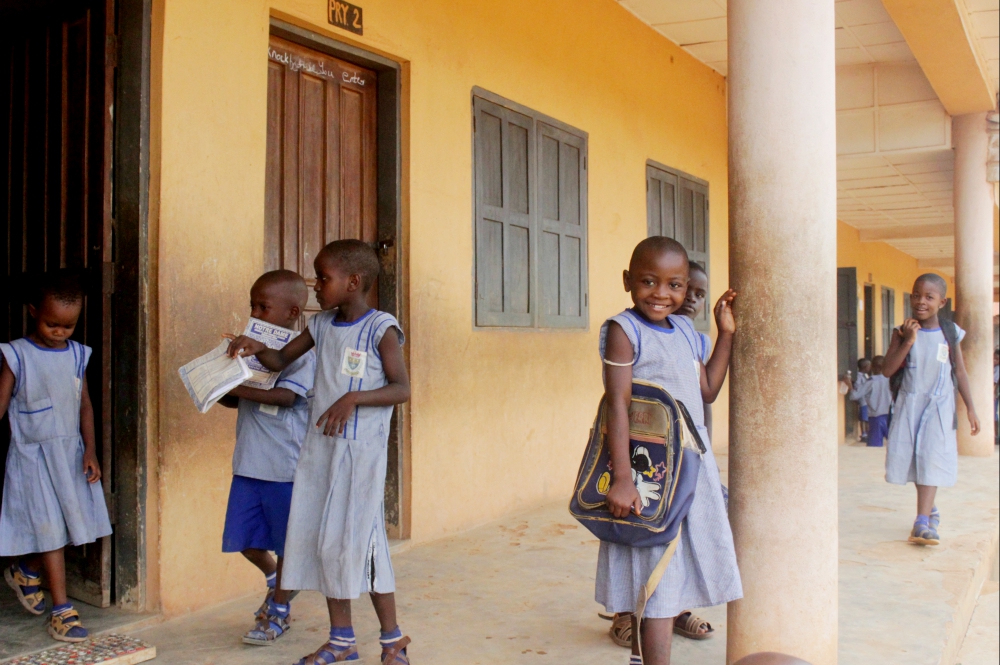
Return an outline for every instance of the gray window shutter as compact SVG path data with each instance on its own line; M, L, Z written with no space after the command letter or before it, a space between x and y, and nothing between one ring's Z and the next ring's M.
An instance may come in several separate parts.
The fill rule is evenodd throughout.
M547 327L586 327L588 318L587 242L587 184L586 163L587 147L585 139L539 121L537 127L539 239L539 257L538 266L540 301L540 325Z
M534 143L532 139L532 119L477 97L474 101L475 124L476 258L476 324L480 326L531 326L533 322L533 295L531 266L535 242L532 217L534 203L531 184L534 180Z
M648 236L660 235L675 238L676 194L678 180L677 176L652 166L647 165L647 216Z

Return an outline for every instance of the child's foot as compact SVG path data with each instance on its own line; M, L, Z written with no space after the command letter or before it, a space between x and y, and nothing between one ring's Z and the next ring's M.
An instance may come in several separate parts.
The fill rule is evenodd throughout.
M410 637L404 637L398 626L393 631L381 633L379 642L382 647L381 662L384 665L411 665L405 649L411 642Z
M612 625L609 631L610 637L616 645L623 647L630 648L632 640L632 613L621 613L615 615L612 621Z
M88 631L83 627L78 614L69 603L53 608L51 619L48 629L49 634L55 639L59 641L75 643L85 641L89 635Z
M276 604L271 597L266 603L266 610L262 615L258 614L255 627L246 633L243 638L243 643L261 646L271 646L276 640L290 630L289 620L290 606Z
M45 603L44 594L40 587L40 576L16 563L4 570L4 577L7 583L15 592L19 601L26 610L35 615L41 616L45 611Z
M933 506L929 516L928 523L933 530L937 531L940 524L940 513L937 507Z
M940 540L936 529L932 528L925 518L919 519L915 522L908 541L915 544L924 546L929 545L935 546L939 544Z
M331 627L329 641L322 646L314 653L299 660L296 665L330 665L341 662L359 663L360 659L357 649L355 635L352 627L345 628Z

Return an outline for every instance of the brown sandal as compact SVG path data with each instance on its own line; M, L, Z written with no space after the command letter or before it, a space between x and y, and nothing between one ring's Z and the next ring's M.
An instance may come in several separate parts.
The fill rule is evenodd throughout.
M629 613L615 614L612 620L612 625L609 631L612 640L619 646L629 648L632 646L632 624L633 614Z
M714 630L709 622L701 618L696 616L690 611L685 611L676 617L674 623L674 633L693 640L706 640L713 636ZM699 632L699 629L704 629L705 632Z
M398 640L391 648L384 648L380 658L383 665L411 665L407 654L403 652L412 641L407 635Z

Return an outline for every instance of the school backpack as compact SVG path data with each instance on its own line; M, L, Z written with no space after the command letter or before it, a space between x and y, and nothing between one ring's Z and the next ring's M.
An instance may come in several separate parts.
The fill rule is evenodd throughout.
M606 396L602 397L594 424L580 467L570 506L570 513L600 540L635 547L667 546L666 551L644 586L634 612L641 619L647 601L652 596L676 549L682 526L692 504L705 447L685 406L657 384L633 379L629 413L629 448L632 477L644 505L639 516L632 512L624 518L616 518L607 508L606 497L613 481L608 436L608 408Z
M949 359L951 367L951 374L953 385L957 390L957 380L955 358L955 349L958 344L958 333L957 326L951 319L941 316L939 319L939 324L949 349ZM900 367L890 378L890 386L893 404L895 404L899 391L901 388L907 365L909 354ZM956 412L952 428L957 430L957 410Z

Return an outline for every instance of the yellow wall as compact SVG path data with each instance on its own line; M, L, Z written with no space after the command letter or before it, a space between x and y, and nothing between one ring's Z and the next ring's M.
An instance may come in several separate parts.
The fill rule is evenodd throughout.
M630 304L619 280L633 245L645 235L645 162L652 158L710 182L712 290L716 298L727 285L728 261L725 80L641 23L612 0L533 1L371 0L364 3L366 37L349 39L404 63L404 205L409 267L407 332L411 367L412 537L419 541L467 528L547 499L567 498L601 389L597 336L601 321ZM326 25L325 0L161 0L162 39L153 127L157 127L159 254L159 502L161 599L166 613L181 612L261 588L259 575L239 556L219 554L233 445L234 415L221 408L197 415L177 377L176 368L216 344L222 332L240 329L247 315L248 288L262 267L268 21L270 14L347 42L348 35ZM590 326L583 332L474 331L472 325L472 190L470 92L477 85L589 132L589 206ZM729 432L726 392L715 408L715 436L723 449Z
M864 313L862 309L864 296L863 288L866 283L875 284L874 339L874 355L883 355L887 349L883 344L881 328L882 314L881 287L887 287L895 290L895 304L894 321L897 326L903 322L904 304L904 294L911 292L914 281L921 273L934 272L939 274L947 281L949 296L954 295L954 282L952 277L935 270L920 269L915 258L883 242L860 242L860 231L838 220L838 238L837 267L856 267L857 273L859 309L858 314L858 357L864 357Z

